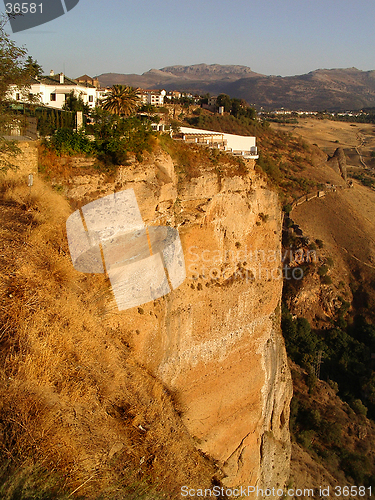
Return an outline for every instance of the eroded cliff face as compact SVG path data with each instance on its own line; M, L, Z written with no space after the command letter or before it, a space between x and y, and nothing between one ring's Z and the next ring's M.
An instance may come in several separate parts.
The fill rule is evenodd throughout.
M86 202L117 190L133 187L146 225L170 225L178 228L184 250L187 278L179 288L163 298L123 312L116 319L118 326L129 330L137 360L163 382L173 395L187 430L195 438L196 446L215 460L224 472L223 483L229 487L255 485L261 488L284 486L289 476L290 446L289 429L289 404L292 393L292 385L283 341L280 331L280 305L282 289L280 254L281 226L281 212L277 196L255 172L253 163L247 163L248 172L240 175L224 168L220 171L203 169L200 176L190 179L178 179L171 158L162 152L149 158L147 164L135 164L121 170L113 183L104 185L101 178L76 177L72 181L68 194L70 198Z

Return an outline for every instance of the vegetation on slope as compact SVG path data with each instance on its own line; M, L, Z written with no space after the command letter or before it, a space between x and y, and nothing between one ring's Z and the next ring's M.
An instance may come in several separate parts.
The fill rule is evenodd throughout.
M364 407L359 403L351 406L343 402L336 394L338 389L336 383L331 380L327 383L315 378L312 374L292 363L291 368L293 380L294 394L291 404L290 426L292 438L310 454L317 462L322 464L336 479L341 486L349 484L374 488L375 468L375 458L372 444L375 439L375 424L364 416ZM365 498L370 498L367 489Z

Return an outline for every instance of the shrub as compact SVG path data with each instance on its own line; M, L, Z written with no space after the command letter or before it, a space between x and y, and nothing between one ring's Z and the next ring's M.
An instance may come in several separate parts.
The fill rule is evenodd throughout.
M269 217L269 215L267 214L265 214L262 212L258 214L260 219L261 219L261 221L265 223L266 222L268 221Z
M328 267L327 265L323 265L318 268L318 275L321 276L321 277L326 275L328 271Z
M309 394L312 394L314 391L316 386L317 378L316 376L311 369L310 369L306 382L309 390Z
M259 159L257 160L257 164L274 182L278 182L281 178L281 173L277 164L269 155L260 153L259 155Z
M368 411L366 407L362 402L360 399L355 399L351 404L352 409L359 415L363 415L366 416Z
M305 430L301 432L297 435L297 440L301 446L307 449L311 449L313 440L315 436L315 432L312 430Z
M285 214L289 215L292 210L292 208L291 204L287 203L289 204L287 204L283 206L283 210L285 213Z
M76 132L69 128L58 128L50 138L43 141L46 148L55 151L57 155L64 154L70 155L79 154L94 155L107 166L110 165L125 165L127 161L129 152L135 153L138 160L141 161L143 152L152 150L152 137L155 135L151 129L149 120L141 120L137 118L121 118L114 116L109 116L98 112L96 116L96 123L87 127L93 134L95 139L93 142L83 130Z
M321 283L325 285L329 285L332 284L332 280L330 276L326 275L325 275L321 277Z
M370 471L370 463L368 457L355 453L351 453L345 452L340 464L341 467L345 473L346 476L352 478L356 484L361 484L365 483L366 477Z
M328 384L336 394L339 392L339 387L337 383L333 380L329 379L328 382Z
M334 264L334 262L332 258L331 257L327 257L326 262L326 264L330 267L332 267Z
M75 132L73 130L66 128L56 129L54 134L49 139L45 139L43 143L47 148L53 150L58 154L65 154L69 155L80 154L92 154L94 151L94 147L92 142L83 131Z

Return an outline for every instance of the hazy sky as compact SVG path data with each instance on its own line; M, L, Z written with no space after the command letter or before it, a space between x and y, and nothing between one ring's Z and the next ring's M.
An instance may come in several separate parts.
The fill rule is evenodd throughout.
M106 72L131 73L142 73L150 69L179 64L186 65L202 63L235 64L248 66L258 73L286 76L305 73L319 68L356 67L362 70L375 69L375 0L172 0L80 0L78 5L65 15L42 26L12 35L18 45L24 45L32 56L42 65L45 73L53 69L56 73L65 70L66 75L74 78L86 73L93 76Z

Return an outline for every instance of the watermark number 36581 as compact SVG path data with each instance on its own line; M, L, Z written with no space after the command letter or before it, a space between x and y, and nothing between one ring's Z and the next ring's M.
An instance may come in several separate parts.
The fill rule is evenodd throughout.
M38 4L36 3L22 2L24 3L6 3L6 13L9 14L36 14L43 13L43 3Z

